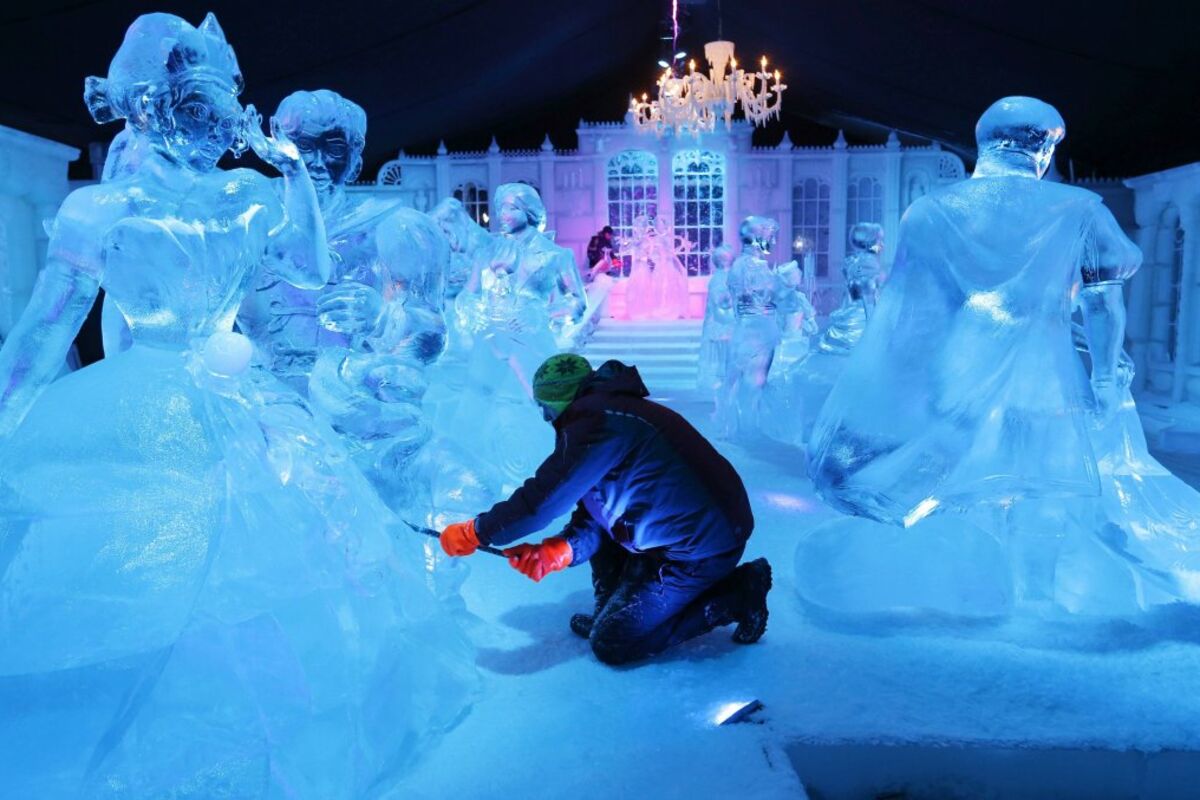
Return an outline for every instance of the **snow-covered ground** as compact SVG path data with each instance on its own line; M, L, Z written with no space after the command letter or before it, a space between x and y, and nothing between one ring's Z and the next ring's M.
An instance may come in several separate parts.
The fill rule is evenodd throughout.
M804 775L797 775L785 748L796 743L981 744L1143 750L1200 750L1200 615L1167 612L1140 628L1123 623L1090 628L1066 622L1034 629L1014 625L965 629L870 629L850 632L807 618L794 591L793 551L797 533L831 516L813 495L798 450L766 443L756 447L719 445L740 471L750 492L758 523L745 558L765 555L775 567L769 630L760 644L742 648L729 642L729 629L716 631L648 663L620 670L602 666L566 626L571 613L591 610L588 568L570 569L534 585L492 555L476 554L463 590L485 686L480 703L400 788L400 796L434 798L804 798ZM766 704L756 723L717 727L713 719L724 704L756 698ZM673 404L707 434L709 428L704 405L684 400Z

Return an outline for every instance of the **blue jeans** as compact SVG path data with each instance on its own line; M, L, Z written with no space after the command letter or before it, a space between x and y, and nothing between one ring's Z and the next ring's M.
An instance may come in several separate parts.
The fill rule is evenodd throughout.
M735 589L731 576L744 551L744 545L722 554L694 561L671 561L652 554L640 555L629 552L605 536L600 547L591 560L596 601L596 614L589 639L593 650L599 661L614 665L640 660L733 621L731 611Z

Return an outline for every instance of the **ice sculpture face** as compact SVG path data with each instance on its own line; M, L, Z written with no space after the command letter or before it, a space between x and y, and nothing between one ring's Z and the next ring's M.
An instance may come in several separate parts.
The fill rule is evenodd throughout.
M518 234L529 226L539 231L544 229L546 221L546 211L538 193L533 187L522 183L510 183L499 186L496 191L494 201L494 213L499 222L501 231L508 234Z
M297 147L320 198L328 198L338 188L354 180L361 170L367 123L366 114L360 106L332 91L323 89L315 91L296 91L282 101L274 117L280 128Z
M772 252L776 243L779 227L778 222L773 219L757 216L748 216L742 223L739 229L740 240L748 248L752 248L765 255Z
M242 108L236 99L243 86L241 71L216 19L210 14L198 29L170 14L148 14L138 18L129 28L124 41L111 63L107 79L89 77L85 83L85 100L95 120L102 123L125 117L136 132L198 171L210 171L222 155L238 140L244 124Z
M732 263L735 257L735 252L733 247L728 244L722 244L713 250L710 257L710 261L711 265L714 270L723 271L728 270Z
M974 175L981 177L1012 172L1033 171L1039 179L1049 167L1056 146L1065 136L1065 123L1057 110L1043 101L1028 97L1013 96L1002 98L991 105L979 119L975 131L978 150L978 164Z
M877 254L883 251L884 235L883 227L876 223L864 223L855 223L850 232L850 243L854 249Z

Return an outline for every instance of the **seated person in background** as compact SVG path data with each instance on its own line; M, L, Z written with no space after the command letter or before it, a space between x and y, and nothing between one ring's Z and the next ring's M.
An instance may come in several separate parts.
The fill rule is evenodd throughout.
M591 561L595 595L595 616L574 615L571 630L589 639L598 659L612 665L640 660L720 626L737 623L733 638L737 643L755 643L764 633L768 615L766 596L771 586L771 569L765 558L738 565L754 523L747 495L738 473L682 416L652 401L636 369L611 360L595 370L578 354L558 354L543 362L534 376L534 397L556 432L555 451L512 496L471 520L450 525L441 534L441 545L450 556L469 556L481 544L503 545L539 530L575 507L569 523L559 535L506 550L512 566L535 581L554 571Z

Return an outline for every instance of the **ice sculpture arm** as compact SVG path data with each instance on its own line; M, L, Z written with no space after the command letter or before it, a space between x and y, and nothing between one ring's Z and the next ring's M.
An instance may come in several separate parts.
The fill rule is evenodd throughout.
M625 457L627 448L623 441L607 434L604 428L605 416L601 413L575 419L563 427L558 433L555 450L538 468L535 474L510 496L476 518L476 530L481 542L502 545L543 529L555 519L569 511L599 479Z
M317 289L327 285L332 269L328 250L325 227L316 192L298 149L281 130L275 119L271 120L272 138L265 137L261 129L261 118L251 105L246 108L248 144L262 159L278 169L282 176L283 220L270 232L265 266L285 281L300 288Z
M128 350L132 345L132 335L126 320L111 298L106 296L102 305L101 326L103 351L106 358Z
M76 335L98 295L99 283L97 277L59 258L51 258L38 278L28 306L0 350L0 438L6 437L17 428L40 393L57 375Z
M1119 407L1121 400L1121 394L1117 371L1124 339L1126 315L1121 282L1106 282L1087 286L1082 289L1080 300L1088 349L1092 362L1091 384L1096 397L1097 411L1102 420L1110 419Z
M587 304L585 289L572 253L564 248L555 248L559 251L552 256L552 267L554 271L557 306L552 315L565 317L565 321L576 323L582 320L586 312Z
M1125 235L1107 208L1099 204L1086 233L1081 273L1084 285L1080 293L1079 303L1082 311L1084 331L1092 364L1091 382L1097 403L1097 412L1103 421L1110 419L1120 406L1122 394L1118 371L1125 333L1126 315L1123 293L1123 281L1135 273L1141 262L1141 252Z

